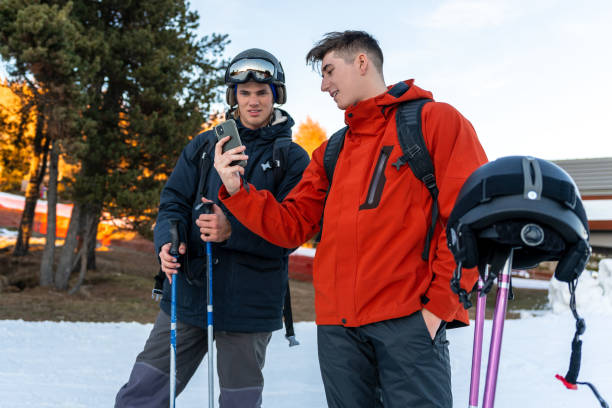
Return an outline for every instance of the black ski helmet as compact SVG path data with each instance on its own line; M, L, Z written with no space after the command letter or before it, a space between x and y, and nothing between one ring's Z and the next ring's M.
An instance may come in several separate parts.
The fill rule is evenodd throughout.
M533 157L519 156L502 157L480 167L466 180L459 194L447 225L448 244L458 265L469 268L478 266L482 275L484 265L491 260L494 250L499 247L513 248L513 268L525 268L534 266L543 261L559 260L554 277L565 282L574 281L583 271L591 252L588 242L589 232L586 214L576 184L565 171L554 163Z
M274 95L274 102L278 104L282 104L286 103L287 96L285 84L285 78L284 71L280 62L274 55L262 49L252 48L241 52L232 59L225 73L225 84L228 86L226 92L226 101L231 108L237 104L235 94L236 84L253 80L257 82L271 84Z

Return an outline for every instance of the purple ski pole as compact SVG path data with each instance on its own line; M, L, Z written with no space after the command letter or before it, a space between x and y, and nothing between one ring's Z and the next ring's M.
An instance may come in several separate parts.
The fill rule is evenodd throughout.
M476 305L474 336L472 363L470 388L469 401L469 408L478 408L480 375L482 355L483 333L483 329L485 317L486 301L486 294L482 293L483 283L483 278L479 276L478 283L478 297ZM489 266L487 264L484 279L487 279Z
M495 309L493 323L491 340L487 370L485 387L483 401L483 408L494 408L495 392L498 372L505 317L507 307L508 295L512 265L513 250L511 250L504 266L501 274L498 279L498 289Z

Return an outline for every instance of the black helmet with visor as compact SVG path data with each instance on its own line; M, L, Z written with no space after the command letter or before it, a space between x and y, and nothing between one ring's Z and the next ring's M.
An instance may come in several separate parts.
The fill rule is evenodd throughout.
M235 88L236 84L244 83L252 80L261 83L267 83L271 85L274 95L275 103L282 104L286 102L285 74L281 64L274 55L264 50L256 48L252 48L244 51L235 56L230 63L225 73L225 82L228 87L226 94L226 100L229 105L233 106L237 104L235 96Z

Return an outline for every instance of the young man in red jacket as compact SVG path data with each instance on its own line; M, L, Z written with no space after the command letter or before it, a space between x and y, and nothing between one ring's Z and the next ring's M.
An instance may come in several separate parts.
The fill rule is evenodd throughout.
M407 101L425 98L433 99L432 94L418 87L410 80L387 87L382 73L383 55L377 41L364 31L329 32L308 54L306 60L314 65L319 63L322 76L321 90L328 93L344 113L348 130L337 161L330 190L326 200L329 184L323 162L327 141L315 151L301 181L280 204L265 190L247 189L240 183L241 166L230 166L231 161L247 159L242 147L221 154L222 139L216 146L215 166L224 184L219 195L226 207L248 228L276 245L293 248L316 234L324 210L325 214L321 238L314 261L314 285L319 359L328 405L334 407L392 407L452 407L449 354L445 333L447 324L469 324L468 316L449 286L455 263L446 243L445 224L464 180L487 159L470 122L450 105L437 102L426 103L421 112L422 134L433 163L438 191L439 216L427 256L422 256L432 215L432 197L423 183L415 177L409 166L393 166L403 154L398 139L395 115L399 105ZM463 286L470 290L478 277L475 272L464 274Z

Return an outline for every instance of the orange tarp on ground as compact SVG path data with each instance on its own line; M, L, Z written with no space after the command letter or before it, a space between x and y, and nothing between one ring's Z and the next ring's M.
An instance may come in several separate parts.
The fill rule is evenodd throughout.
M0 192L0 226L13 227L18 227L25 204L25 197L17 195ZM73 205L71 204L58 204L56 207L57 211L56 226L56 237L65 239ZM34 231L45 235L47 231L47 201L39 199L36 206L33 227Z

